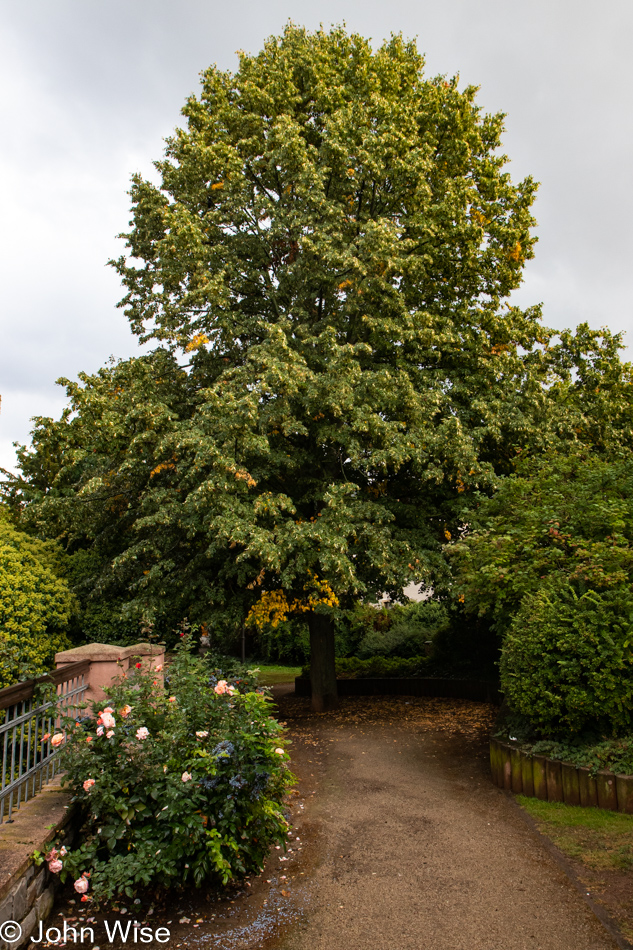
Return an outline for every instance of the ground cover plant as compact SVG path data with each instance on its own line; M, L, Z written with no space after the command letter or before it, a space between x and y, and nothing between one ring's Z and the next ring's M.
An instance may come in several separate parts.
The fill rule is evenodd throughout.
M53 869L74 877L76 890L100 900L135 896L147 888L181 888L206 882L226 884L260 868L272 844L285 842L284 796L292 782L281 728L270 712L270 703L250 675L225 679L209 660L190 653L191 633L184 634L167 671L150 671L138 664L131 676L111 686L106 702L85 721L68 723L64 734L52 738L62 745L62 763L67 772L65 780L85 814L80 846L53 858L61 863Z

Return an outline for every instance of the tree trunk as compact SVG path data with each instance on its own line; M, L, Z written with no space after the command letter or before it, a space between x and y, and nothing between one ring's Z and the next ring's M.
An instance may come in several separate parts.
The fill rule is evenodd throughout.
M312 710L316 712L323 712L338 707L338 697L335 667L335 640L333 623L328 615L312 612L308 616L308 624L310 635L310 672L312 695Z

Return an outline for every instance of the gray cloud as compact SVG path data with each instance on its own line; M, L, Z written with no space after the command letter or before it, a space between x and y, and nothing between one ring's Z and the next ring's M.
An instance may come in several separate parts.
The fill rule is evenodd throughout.
M64 401L54 379L96 369L109 355L128 356L138 348L116 303L121 295L118 279L104 264L121 249L114 236L126 227L129 215L128 185L131 172L152 173L152 160L161 156L163 138L177 125L184 98L198 87L198 73L212 61L229 70L236 65L235 49L258 50L266 36L279 32L289 18L313 28L345 20L348 27L379 42L393 31L417 37L430 73L460 74L462 84L480 85L479 103L488 111L507 112L505 147L515 179L530 173L542 183L536 208L540 241L516 300L524 304L544 301L546 323L560 328L584 321L618 330L631 329L632 188L629 181L633 148L631 43L633 8L627 0L571 0L515 2L504 0L453 0L449 3L362 0L317 0L308 6L278 0L264 4L246 0L225 4L195 0L113 0L105 5L76 0L32 0L27 4L5 5L0 45L0 83L2 215L0 267L0 389L3 399L0 420L0 466L13 467L12 440L27 440L31 415L57 415Z

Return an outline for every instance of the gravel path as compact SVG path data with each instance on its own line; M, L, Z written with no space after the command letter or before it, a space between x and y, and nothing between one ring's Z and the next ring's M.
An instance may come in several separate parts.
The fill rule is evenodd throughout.
M317 784L303 814L317 831L315 846L320 854L310 872L301 918L275 946L281 950L525 950L612 950L616 945L501 790L494 788L488 778L485 740L492 710L479 704L424 699L346 700L342 712L310 717L305 702L282 696L281 711L297 741L295 768L300 778ZM321 752L305 752L305 742L317 744Z

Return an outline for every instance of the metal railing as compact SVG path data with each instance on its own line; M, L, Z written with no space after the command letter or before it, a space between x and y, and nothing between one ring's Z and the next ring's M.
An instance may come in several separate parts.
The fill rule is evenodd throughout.
M81 706L88 688L87 675L90 669L90 660L83 660L69 665L48 675L0 689L0 748L2 755L0 778L0 823L11 818L13 812L50 782L59 771L58 751L51 746L51 737L62 729L62 718L66 716L77 718L84 715ZM39 701L36 695L39 684L51 684L55 688L52 698Z

